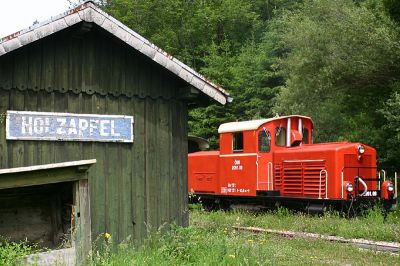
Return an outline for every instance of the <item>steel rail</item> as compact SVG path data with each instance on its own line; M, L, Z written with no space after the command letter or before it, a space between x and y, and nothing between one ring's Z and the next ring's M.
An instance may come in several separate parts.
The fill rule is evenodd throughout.
M382 252L388 252L394 255L399 256L400 252L400 243L394 242L375 241L363 239L348 239L343 237L326 235L319 234L313 233L300 232L280 230L268 229L261 228L255 227L249 227L233 226L234 229L238 231L250 232L260 234L265 233L279 235L279 236L291 238L297 237L302 238L312 239L316 239L347 244L350 244L359 248Z

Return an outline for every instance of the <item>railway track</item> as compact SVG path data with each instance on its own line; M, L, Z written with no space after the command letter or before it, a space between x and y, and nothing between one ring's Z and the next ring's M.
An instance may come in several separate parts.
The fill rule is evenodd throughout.
M323 240L331 242L335 242L349 244L359 248L371 250L379 252L387 252L392 254L398 256L400 255L400 243L394 242L374 241L363 239L347 239L342 237L318 234L314 233L310 233L290 231L267 229L255 227L249 227L233 226L234 229L238 231L250 232L258 234L272 234L284 237L291 238L297 237L298 238L316 239Z

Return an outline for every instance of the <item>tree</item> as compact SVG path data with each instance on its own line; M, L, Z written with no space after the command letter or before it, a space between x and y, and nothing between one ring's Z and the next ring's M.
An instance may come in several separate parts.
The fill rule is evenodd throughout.
M393 92L391 96L385 103L382 109L379 110L384 117L386 122L383 126L382 134L383 142L382 148L385 151L383 156L380 159L382 164L384 164L389 167L393 170L398 170L399 165L398 158L400 158L400 151L399 147L400 139L400 82L396 82L398 83L393 84Z
M257 34L261 26L259 22L258 15L255 11L251 0L223 0L201 1L175 0L165 0L161 1L155 0L140 1L120 0L109 0L106 9L110 13L124 23L162 48L187 64L199 70L205 65L204 59L208 54L213 45L219 46L229 42L229 49L238 50L249 35Z
M398 22L400 22L400 1L396 0L383 0L383 4L387 13L392 17L392 19Z
M362 141L379 149L382 144L381 134L384 119L378 111L392 92L392 84L399 78L400 68L397 63L400 58L399 36L394 23L379 9L370 9L367 4L362 3L358 4L350 0L336 0L334 1L307 1L296 10L286 12L280 17L274 21L272 28L280 38L278 48L283 52L279 64L286 81L276 100L275 111L286 113L299 113L311 116L315 122L316 128L315 132L317 141L332 141L339 140Z

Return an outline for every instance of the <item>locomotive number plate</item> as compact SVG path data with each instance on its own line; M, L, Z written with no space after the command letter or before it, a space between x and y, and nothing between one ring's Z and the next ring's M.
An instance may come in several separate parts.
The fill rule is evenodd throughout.
M373 190L368 190L365 195L362 196L364 197L377 197L379 195L378 192L379 191ZM361 195L363 192L364 191L359 191L359 195L361 196Z

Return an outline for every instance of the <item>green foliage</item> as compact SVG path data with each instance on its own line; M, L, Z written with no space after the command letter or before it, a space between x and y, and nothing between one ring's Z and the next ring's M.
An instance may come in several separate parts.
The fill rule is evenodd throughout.
M186 63L198 69L204 66L204 58L209 54L211 49L214 44L219 47L225 45L224 42L228 41L232 49L236 49L240 48L240 44L244 42L248 35L255 35L261 28L258 18L258 14L253 10L259 6L248 0L198 1L172 0L158 1L155 0L147 1L110 0L107 5L106 10L130 27L170 53L177 57ZM246 32L245 36L242 32Z
M316 124L317 140L329 141L341 139L364 141L371 133L375 135L374 128L379 128L382 123L381 117L376 113L390 93L390 88L394 75L400 71L397 62L400 58L398 36L395 26L382 14L378 14L362 5L357 5L351 0L336 0L334 1L308 1L298 9L285 13L274 22L273 30L279 32L281 49L287 52L281 57L280 66L286 79L286 83L277 99L276 110L285 113L300 113L312 116ZM368 127L367 136L362 135ZM354 137L365 137L361 139L354 139ZM367 139L369 144L376 144Z
M281 230L286 230L333 235L341 236L345 238L361 238L379 241L389 241L400 242L400 222L399 218L400 212L390 212L385 216L381 208L376 207L368 210L362 215L350 219L346 219L336 212L328 212L323 215L309 215L302 213L293 213L287 209L282 207L274 211L270 211L256 215L252 213L238 211L234 212L202 212L194 209L190 215L192 224L201 227L205 224L209 225L212 224L216 225L223 224L228 227L233 226L253 226Z
M384 139L384 143L382 148L385 150L385 155L382 160L388 165L398 165L398 159L400 156L400 151L398 148L400 141L400 82L393 85L394 90L391 96L385 103L380 111L382 115L383 115L387 122L383 127L384 134L383 135Z
M17 243L15 242L11 242L5 239L0 239L0 265L9 266L19 265L18 258L27 255L32 254L36 247L31 245L27 242L23 241Z
M398 22L400 22L400 2L397 0L383 0L383 3L386 11L392 18L394 20Z
M347 224L346 231L338 231L342 234L351 233L345 237L352 237L362 228L370 228L368 233L380 233L372 236L387 240L391 238L386 238L389 233L382 235L381 231L390 229L382 219L382 214L375 211L370 215L372 219L379 218L376 223L367 216L360 219L359 223L354 220L347 220L334 214L321 217L313 216L300 216L289 213L286 209L279 209L278 214L272 213L257 215L244 212L211 212L193 211L190 216L190 226L186 228L174 227L167 233L154 232L140 248L134 245L123 245L115 252L99 254L103 259L94 260L93 265L270 265L307 265L314 264L323 265L327 264L344 265L348 264L357 265L370 265L395 264L399 262L397 257L371 251L361 251L357 248L340 243L332 243L318 240L296 239L288 239L266 234L255 234L240 232L233 229L231 225L252 225L277 229L281 228L292 229L297 226L313 230L311 226L315 226L316 230L327 232L342 228ZM378 225L384 229L374 227Z

